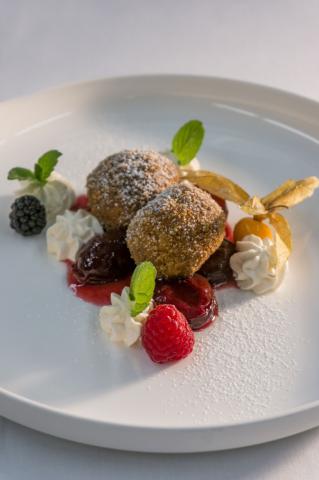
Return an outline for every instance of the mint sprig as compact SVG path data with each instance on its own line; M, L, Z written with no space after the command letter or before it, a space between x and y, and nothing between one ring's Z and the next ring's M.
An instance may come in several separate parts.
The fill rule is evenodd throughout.
M129 296L131 301L132 301L131 314L134 317L145 310L149 304L152 299L155 287L156 273L157 275L156 269L152 263L147 261L141 263L136 267L134 271L131 279Z
M22 167L16 167L11 169L8 173L7 179L10 180L20 180L18 181L31 180L36 181L43 185L46 183L48 178L53 171L55 167L58 162L58 158L63 154L56 150L50 150L42 155L38 160L35 165L33 171Z
M34 173L30 170L22 167L15 167L17 168L12 168L8 173L7 179L10 180L22 180L35 179Z
M172 143L172 152L177 159L179 164L183 166L187 165L196 155L200 148L204 139L205 131L204 127L201 121L197 120L190 120L181 127L177 132L173 138Z

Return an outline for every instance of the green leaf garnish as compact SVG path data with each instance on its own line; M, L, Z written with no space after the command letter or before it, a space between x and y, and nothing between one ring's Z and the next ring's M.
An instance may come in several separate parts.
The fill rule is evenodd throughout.
M200 148L202 144L205 133L204 125L198 120L191 120L184 124L177 132L174 137L172 141L172 152L176 157L180 165L184 166L188 164L196 155Z
M134 317L145 310L149 304L152 299L155 287L156 269L152 263L148 261L145 261L138 265L135 269L132 276L130 286L130 298L133 303L131 310L131 315Z
M11 169L8 173L7 179L10 180L17 180L21 181L31 179L35 179L34 173L30 170L25 168L20 167L16 167Z
M58 162L58 158L63 154L56 150L50 150L42 155L38 160L35 166L35 176L41 183L45 183L47 179L50 175Z
M42 155L38 160L34 167L34 171L21 167L16 167L10 170L7 177L8 180L17 180L21 181L26 180L31 180L36 181L43 185L44 185L58 162L58 158L63 154L56 150L50 150Z

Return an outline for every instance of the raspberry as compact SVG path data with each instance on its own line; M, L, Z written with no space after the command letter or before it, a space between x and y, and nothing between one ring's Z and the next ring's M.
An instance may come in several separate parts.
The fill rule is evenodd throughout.
M194 344L194 335L186 319L182 313L178 311L174 305L162 304L153 309L150 313L142 331L142 343L150 358L156 363L163 363L184 358L192 352Z

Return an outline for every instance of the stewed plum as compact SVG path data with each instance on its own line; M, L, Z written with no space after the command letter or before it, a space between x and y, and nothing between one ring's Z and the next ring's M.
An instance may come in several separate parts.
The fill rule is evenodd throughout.
M107 231L103 234L96 235L80 248L77 254L73 268L74 275L79 282L85 284L98 284L118 280L124 277L133 271L135 265L131 257L125 241L125 232L120 230Z
M166 280L158 281L156 287L154 299L157 304L173 304L180 311L184 314L190 325L193 330L198 330L203 328L213 321L218 314L218 305L212 287L206 279L200 275L196 274L194 276L186 279Z
M223 285L227 283L233 279L232 271L229 264L230 258L235 252L235 245L225 238L217 251L212 255L208 259L202 266L199 272L202 275L213 285L217 287Z

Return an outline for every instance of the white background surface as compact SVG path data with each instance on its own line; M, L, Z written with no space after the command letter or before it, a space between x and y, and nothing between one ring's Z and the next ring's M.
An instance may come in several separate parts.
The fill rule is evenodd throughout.
M116 75L140 73L187 73L223 76L261 83L292 91L319 100L319 58L317 54L319 6L318 0L280 0L265 2L254 0L161 0L47 1L0 0L0 100L6 99L63 83ZM266 445L228 452L190 455L148 455L110 451L75 444L39 434L0 418L0 479L100 479L104 478L121 479L194 479L314 479L319 477L319 431L315 430L295 437Z

